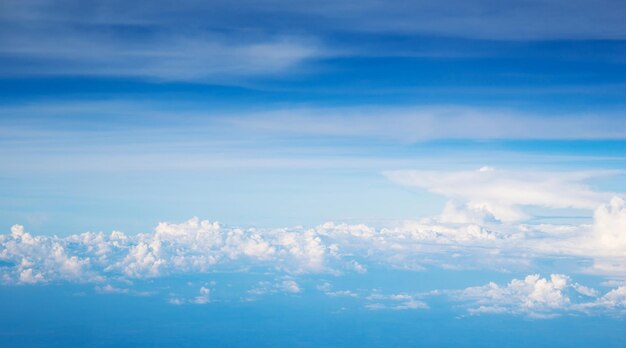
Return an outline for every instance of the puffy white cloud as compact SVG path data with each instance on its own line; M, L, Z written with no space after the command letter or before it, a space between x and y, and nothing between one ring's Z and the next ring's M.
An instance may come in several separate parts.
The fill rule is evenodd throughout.
M325 282L317 286L318 290L323 292L325 295L333 297L353 297L355 298L360 296L356 293L350 290L333 290L333 288L331 284L327 282Z
M620 286L604 295L599 301L602 305L612 307L621 307L626 310L626 286Z
M293 293L297 293L301 292L301 288L299 287L298 283L293 280L285 280L281 282L280 283L277 287L278 288L286 292Z
M159 275L160 267L167 262L159 257L160 249L160 241L156 240L149 244L143 242L131 247L126 256L121 263L124 267L123 271L126 275L134 277L151 276L155 276Z
M522 280L514 279L506 286L502 287L492 282L484 286L468 288L461 292L460 296L466 299L472 300L478 307L469 309L469 313L498 312L507 311L515 313L521 313L533 316L541 316L554 310L563 309L569 305L570 299L562 292L569 284L569 278L563 275L555 274L551 275L550 279L541 278L538 274L533 275L529 275Z
M598 246L604 250L612 250L616 255L626 256L626 205L625 200L619 197L613 197L608 204L603 204L596 209L594 215L594 223L593 230Z
M218 224L194 218L180 224L160 223L152 233L129 236L117 231L108 235L88 232L63 238L52 236L33 236L18 225L13 226L9 235L3 235L0 241L0 259L11 266L2 268L3 278L25 283L43 282L52 280L99 281L106 276L124 276L132 278L153 277L175 273L206 272L211 269L225 268L230 269L246 266L268 267L290 273L325 272L333 271L326 265L332 250L313 229L275 229L259 230L255 229L223 228ZM366 268L355 261L346 262L346 267L362 273Z
M584 224L567 228L563 226L553 226L551 238L546 240L526 238L524 242L530 249L549 254L559 254L585 258L593 260L592 266L584 268L586 272L597 274L614 275L626 275L626 207L623 198L615 196L607 203L599 205L595 210L593 216L593 223L589 225ZM542 225L543 230L547 229Z
M0 246L0 260L6 261L14 266L4 270L3 279L28 284L46 282L50 280L91 281L98 280L98 276L88 270L91 264L89 255L82 257L78 255L68 255L65 248L69 241L57 237L33 236L24 230L22 226L14 225L11 229L11 234L1 239Z
M34 274L33 269L28 268L30 269L25 269L20 272L19 277L19 282L21 283L28 284L32 284L42 282L46 281L45 280L42 274L38 273Z
M626 287L621 286L608 292L601 297L596 290L571 281L570 277L559 274L553 274L548 278L543 278L537 274L527 276L523 279L514 279L504 286L491 282L485 286L472 287L459 291L447 291L450 295L458 301L464 302L468 312L473 315L486 314L501 314L505 313L521 315L536 318L548 318L567 313L626 312Z
M0 236L0 278L7 283L33 284L64 281L101 283L95 288L98 293L118 293L141 294L128 289L114 287L112 283L127 282L131 279L191 273L258 268L275 272L277 277L274 282L260 281L248 294L252 298L269 293L299 294L304 290L293 276L303 273L324 273L337 276L343 272L366 273L368 264L404 269L416 269L422 265L432 264L444 268L473 268L494 269L515 261L528 268L529 259L556 255L568 255L593 259L595 268L602 262L625 264L624 249L621 243L624 214L624 201L618 197L596 209L594 224L577 226L508 224L484 225L476 223L443 223L435 219L402 222L394 226L375 228L361 224L326 223L311 229L240 229L194 218L179 224L160 223L153 233L129 235L116 231L110 234L87 232L62 238L55 236L33 236L18 225L12 226L10 234ZM509 313L531 317L546 318L565 313L624 313L626 309L626 287L618 282L610 283L617 288L602 294L597 290L572 281L568 276L556 273L547 278L534 274L521 279L514 279L505 285L491 283L458 291L443 291L465 305L470 314ZM336 290L327 282L317 288L328 296L364 299L366 308L399 310L428 308L423 294L399 293L394 294L364 293L360 290ZM196 295L182 297L170 294L170 304L194 303L201 304L210 302L211 288L202 286ZM623 275L619 268L613 272Z

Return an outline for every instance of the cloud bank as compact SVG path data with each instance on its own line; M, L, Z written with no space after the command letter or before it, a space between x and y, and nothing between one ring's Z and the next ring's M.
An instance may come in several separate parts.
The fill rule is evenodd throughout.
M55 281L102 282L111 278L146 278L188 273L204 273L217 270L234 271L255 268L271 269L288 274L318 273L339 274L346 272L366 274L369 264L382 264L393 268L418 270L426 267L503 269L529 266L535 258L558 255L584 258L594 261L593 266L584 270L593 273L626 274L626 232L623 228L626 220L624 199L614 197L609 203L600 205L596 210L594 223L590 225L554 225L451 223L440 222L437 218L403 222L395 226L375 228L363 224L325 223L314 228L240 229L194 218L180 224L160 223L153 232L130 235L117 231L108 234L89 232L64 237L50 236L33 236L20 225L13 226L9 235L0 235L1 278L5 283L31 284Z

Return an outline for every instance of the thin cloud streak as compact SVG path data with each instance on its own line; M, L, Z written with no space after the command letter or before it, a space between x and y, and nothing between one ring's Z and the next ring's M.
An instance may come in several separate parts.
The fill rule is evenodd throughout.
M7 76L97 76L134 77L158 80L232 83L256 77L298 72L307 62L331 57L359 57L375 55L400 56L407 55L406 48L380 44L369 47L346 37L378 35L445 38L465 38L488 41L579 40L626 40L626 27L621 15L625 10L622 2L612 0L594 1L580 0L568 2L567 7L558 1L526 1L513 6L489 0L397 3L375 1L323 1L295 3L281 0L228 2L224 1L199 2L143 1L132 2L110 1L105 4L89 1L27 1L4 1L0 13L0 52L3 62L0 74ZM408 55L427 56L458 56L477 55L471 44L461 50L437 47L409 50ZM489 55L490 47L477 53Z

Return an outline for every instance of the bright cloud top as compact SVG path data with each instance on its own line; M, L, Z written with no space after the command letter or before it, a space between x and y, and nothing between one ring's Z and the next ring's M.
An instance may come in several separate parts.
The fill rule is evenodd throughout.
M501 314L508 313L538 318L548 318L559 314L575 312L582 313L592 313L596 311L604 311L608 310L617 314L626 312L626 286L620 286L600 296L596 290L574 282L567 276L560 274L553 274L548 278L542 278L539 274L527 275L524 279L514 279L504 286L492 282L483 286L467 288L463 290L449 293L458 300L465 302L468 312L473 315L488 314Z
M524 171L520 172L496 170L490 167L483 167L475 171L442 172L438 171L392 171L384 173L389 179L402 185L424 189L447 197L453 200L445 209L440 219L449 222L464 222L489 219L506 222L520 221L528 217L521 208L525 206L537 206L545 208L573 208L593 210L613 195L612 193L597 192L585 184L585 180L612 174L599 172L536 172ZM455 205L454 201L462 202L461 208Z

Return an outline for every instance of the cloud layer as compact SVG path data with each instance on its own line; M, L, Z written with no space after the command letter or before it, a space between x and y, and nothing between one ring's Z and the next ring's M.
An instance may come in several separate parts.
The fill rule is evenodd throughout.
M101 282L108 278L145 278L176 274L256 268L268 268L289 274L318 273L338 274L344 272L366 273L369 264L382 264L393 268L418 270L424 267L503 269L528 266L536 258L558 255L586 258L595 262L588 272L616 274L626 274L625 234L626 208L623 199L614 198L607 204L603 204L596 208L594 225L553 225L453 223L443 223L436 218L419 221L407 221L392 227L376 228L361 224L354 225L329 222L314 228L244 229L228 227L195 218L179 224L160 223L152 233L129 235L116 231L109 234L89 232L65 237L31 235L20 225L12 226L10 235L0 235L0 259L3 263L1 269L3 282L28 284L62 280L84 282Z

